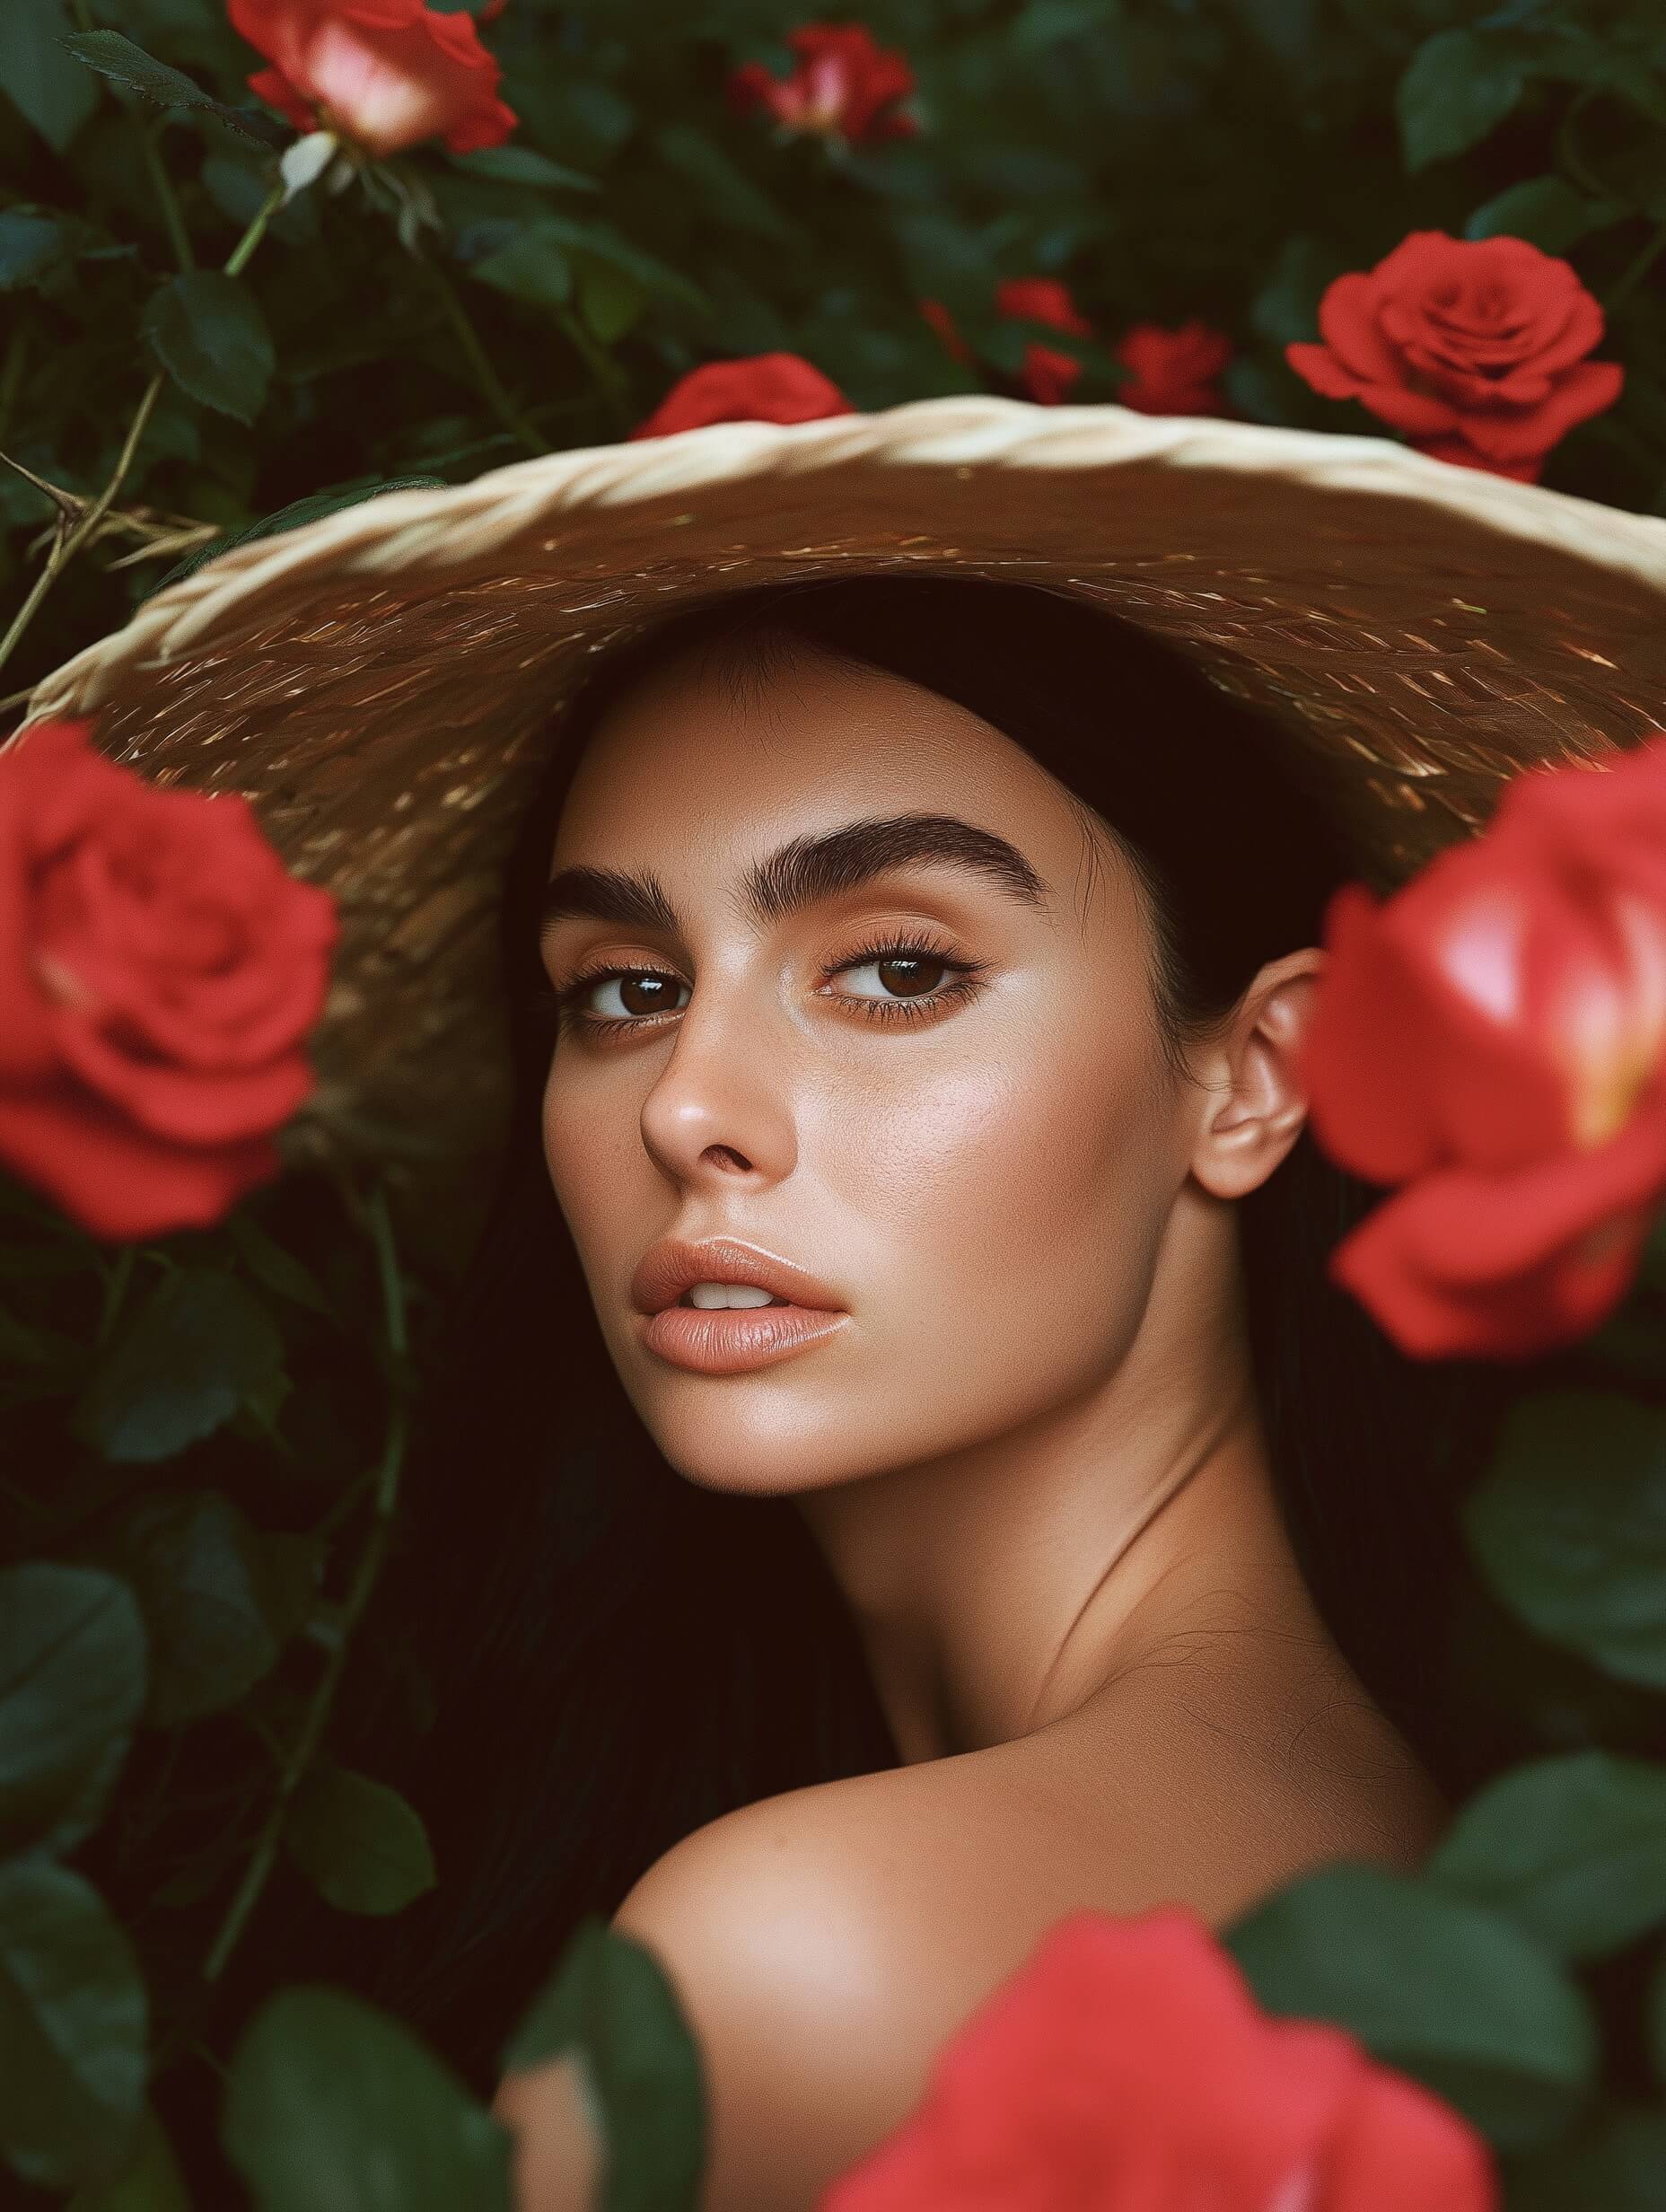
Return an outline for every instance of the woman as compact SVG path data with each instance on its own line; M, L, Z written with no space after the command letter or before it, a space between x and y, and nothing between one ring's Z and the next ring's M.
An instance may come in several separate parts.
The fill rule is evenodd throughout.
M710 2069L713 2206L803 2203L904 2116L941 2041L1074 1905L1130 1912L1178 1897L1222 1924L1308 1865L1342 1856L1413 1865L1440 1828L1440 1791L1348 1661L1404 1709L1417 1657L1450 1549L1426 1511L1441 1449L1422 1391L1321 1277L1340 1181L1305 1146L1297 1056L1318 971L1321 908L1349 858L1267 723L1151 640L1037 586L912 577L773 586L675 619L616 656L577 702L548 786L529 807L505 909L505 954L523 1029L525 1144L476 1276L487 1306L435 1409L509 1406L525 1435L610 1364L627 1401L582 1462L543 1477L552 1515L612 1512L614 1534L564 1558L487 1512L492 1555L458 1563L456 1470L464 1453L522 1501L548 1448L447 1435L432 1523L448 1588L393 1600L457 1645L460 1577L501 1617L542 1603L548 1641L513 1723L572 1787L571 1703L653 1778L643 1828L621 1827L621 1758L593 1747L596 1838L557 1844L529 1814L527 1755L493 1748L506 1792L493 1884L541 1831L541 1942L568 1883L668 1965ZM458 1681L415 1787L455 1874L479 1863L485 1761L459 1762L489 1686ZM506 2080L496 2107L523 2135L522 2193L535 2208L567 2154L539 2073ZM728 1283L791 1303L704 1319ZM573 1582L611 1599L611 1613L574 1622ZM819 1706L844 1734L819 1762L810 1727ZM625 1452L647 1463L628 1513L618 1491Z
M494 973L508 978L514 1092L490 1222L431 1351L420 1448L365 1650L416 1662L381 1680L361 1665L336 1749L412 1795L434 1832L441 1885L387 1927L331 1920L325 1969L404 2013L486 2089L515 2016L590 1909L657 1950L703 2042L713 2104L710 2211L803 2203L907 2112L934 2049L1066 1909L1184 1900L1220 1926L1306 1867L1339 1856L1415 1864L1469 1756L1434 1701L1457 1550L1452 1504L1488 1412L1472 1377L1403 1362L1324 1277L1324 1256L1370 1198L1325 1166L1303 1135L1300 1060L1327 895L1351 874L1390 878L1484 809L1501 776L1553 745L1593 751L1634 726L1595 667L1659 654L1654 600L1618 514L1582 540L1579 505L1357 440L947 400L849 422L731 426L528 465L232 551L39 689L36 715L101 702L101 741L206 780L215 733L237 729L239 777L288 851L344 893L353 940L323 1059L325 1106L345 1129L440 1127L486 1064L473 1025ZM779 1320L666 1318L692 1267L741 1280L751 1258L802 1309ZM539 2212L559 2086L545 2068L497 2089ZM482 885L501 917L495 956L472 925Z

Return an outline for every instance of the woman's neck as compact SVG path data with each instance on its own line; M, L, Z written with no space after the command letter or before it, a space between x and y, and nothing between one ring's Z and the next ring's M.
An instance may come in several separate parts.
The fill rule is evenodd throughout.
M1212 1313L1161 1268L1144 1324L1113 1373L1076 1400L954 1453L798 1497L799 1506L850 1607L899 1753L908 1764L1025 1737L1074 1711L1179 1635L1212 1630L1328 1640L1298 1569L1278 1508L1233 1286Z

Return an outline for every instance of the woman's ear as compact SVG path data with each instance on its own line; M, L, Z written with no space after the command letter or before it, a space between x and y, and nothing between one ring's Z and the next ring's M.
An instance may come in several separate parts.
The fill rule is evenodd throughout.
M1310 946L1263 966L1244 993L1222 1034L1194 1060L1194 1073L1206 1094L1190 1164L1192 1174L1211 1194L1226 1198L1241 1198L1266 1181L1293 1145L1306 1119L1307 1099L1295 1074L1300 1050L1309 1026L1327 953Z

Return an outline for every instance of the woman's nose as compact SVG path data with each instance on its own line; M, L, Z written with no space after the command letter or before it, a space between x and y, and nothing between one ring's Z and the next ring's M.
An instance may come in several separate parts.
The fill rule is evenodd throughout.
M767 1008L750 1003L745 987L736 984L726 990L715 984L695 991L678 1019L671 1053L643 1103L640 1124L644 1146L657 1164L681 1181L747 1173L771 1182L790 1172L796 1158L788 1040Z

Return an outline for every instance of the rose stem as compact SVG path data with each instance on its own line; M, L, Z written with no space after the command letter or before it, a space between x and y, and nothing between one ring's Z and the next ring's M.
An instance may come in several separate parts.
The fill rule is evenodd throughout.
M58 537L41 572L0 643L0 667L4 664L57 578L113 505L132 461L137 443L168 376L165 370L155 372L139 402L115 470L106 487L90 503L75 523ZM224 266L224 274L239 276L260 238L272 214L282 204L287 189L281 173Z
M502 423L529 450L540 455L553 450L516 408L500 382L460 299L437 262L425 253L417 256L434 289L448 320L464 353L483 397Z
M204 1964L203 1980L217 1979L256 1903L276 1860L290 1799L310 1765L330 1710L354 1628L369 1600L391 1533L406 1444L407 1407L402 1363L407 1347L405 1299L383 1189L376 1185L364 1206L377 1255L387 1345L401 1365L394 1379L385 1444L375 1474L374 1520L348 1593L333 1625L329 1657L297 1739L291 1746L257 1848Z

